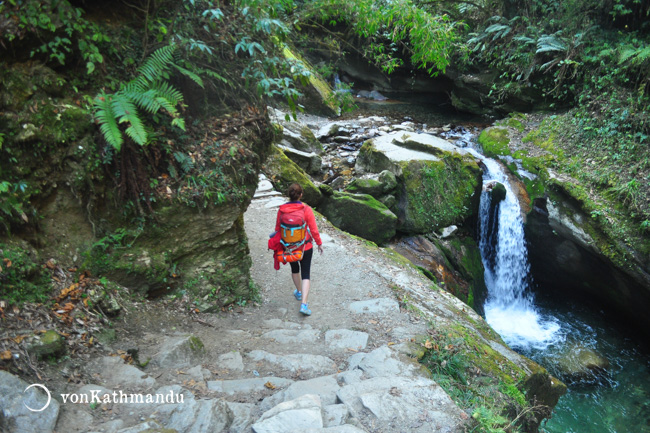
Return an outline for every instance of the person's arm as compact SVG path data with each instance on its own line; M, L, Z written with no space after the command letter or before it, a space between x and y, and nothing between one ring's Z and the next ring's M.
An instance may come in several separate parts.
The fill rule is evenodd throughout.
M322 247L322 242L317 226L315 218L313 211L310 207L306 207L305 214L305 219L309 228L311 236L316 243L319 251L322 255L323 250Z

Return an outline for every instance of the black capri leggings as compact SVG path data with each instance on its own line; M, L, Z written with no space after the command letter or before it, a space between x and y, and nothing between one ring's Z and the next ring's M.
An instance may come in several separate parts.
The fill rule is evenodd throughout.
M313 253L314 248L312 248L304 251L302 260L295 262L290 262L292 274L296 274L300 272L302 280L310 280L310 271L311 261Z

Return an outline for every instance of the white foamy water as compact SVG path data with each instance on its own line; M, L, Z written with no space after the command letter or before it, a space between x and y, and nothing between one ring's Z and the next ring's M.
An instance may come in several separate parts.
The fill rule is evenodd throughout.
M561 338L559 334L560 326L557 320L551 317L542 317L535 307L529 291L529 267L523 222L518 201L510 186L507 178L500 165L493 160L484 157L483 161L487 168L483 176L484 184L494 180L504 185L506 189L506 197L499 205L499 209L495 212L494 219L490 219L490 192L484 191L481 196L480 209L480 240L479 245L485 270L485 280L488 291L488 297L484 307L486 321L500 334L506 343L513 347L542 349Z

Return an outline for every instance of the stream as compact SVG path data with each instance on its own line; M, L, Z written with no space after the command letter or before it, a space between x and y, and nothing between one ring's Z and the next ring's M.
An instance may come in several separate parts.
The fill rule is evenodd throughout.
M485 280L489 295L484 306L486 321L498 332L509 346L536 361L569 386L567 394L560 399L553 416L542 426L548 433L637 433L650 432L650 366L647 349L639 346L638 342L629 337L630 332L622 329L604 312L586 305L575 299L538 299L532 294L526 243L519 204L499 163L488 158L483 158L486 168L483 175L484 185L495 180L505 186L507 196L496 207L490 206L491 196L488 191L482 192L480 210L480 250L485 269ZM606 373L574 380L558 367L567 355L574 356L577 350L591 350L608 360L610 364Z
M604 311L599 306L587 305L584 299L557 298L534 292L535 287L527 258L530 245L526 244L520 208L500 164L477 153L487 167L483 182L494 180L506 185L506 197L494 211L490 221L489 193L483 193L481 199L480 247L484 264L488 297L484 306L486 320L513 349L527 356L547 368L549 372L567 383L569 391L559 401L551 418L543 423L540 430L549 433L650 433L650 347L642 345L644 339L620 324L620 320ZM382 103L364 102L359 104L363 111L398 117L407 116L433 127L451 123L461 125L472 137L462 137L461 147L472 141L486 124L484 119L459 114L443 100L422 95L388 95L398 99ZM581 382L568 382L558 367L563 351L576 342L606 358L610 364L606 374Z

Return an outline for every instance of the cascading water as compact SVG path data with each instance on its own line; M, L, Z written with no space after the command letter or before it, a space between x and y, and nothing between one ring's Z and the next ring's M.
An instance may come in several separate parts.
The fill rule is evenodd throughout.
M532 295L528 292L529 280L529 267L522 218L518 201L501 166L496 161L480 156L487 168L483 175L484 186L494 181L500 183L505 187L506 193L505 198L499 203L493 206L491 192L483 190L480 200L480 241L479 245L485 271L485 280L488 291L488 297L484 307L486 320L504 339L511 347L543 349L554 342L559 336L560 325L553 318L543 318L533 304Z

